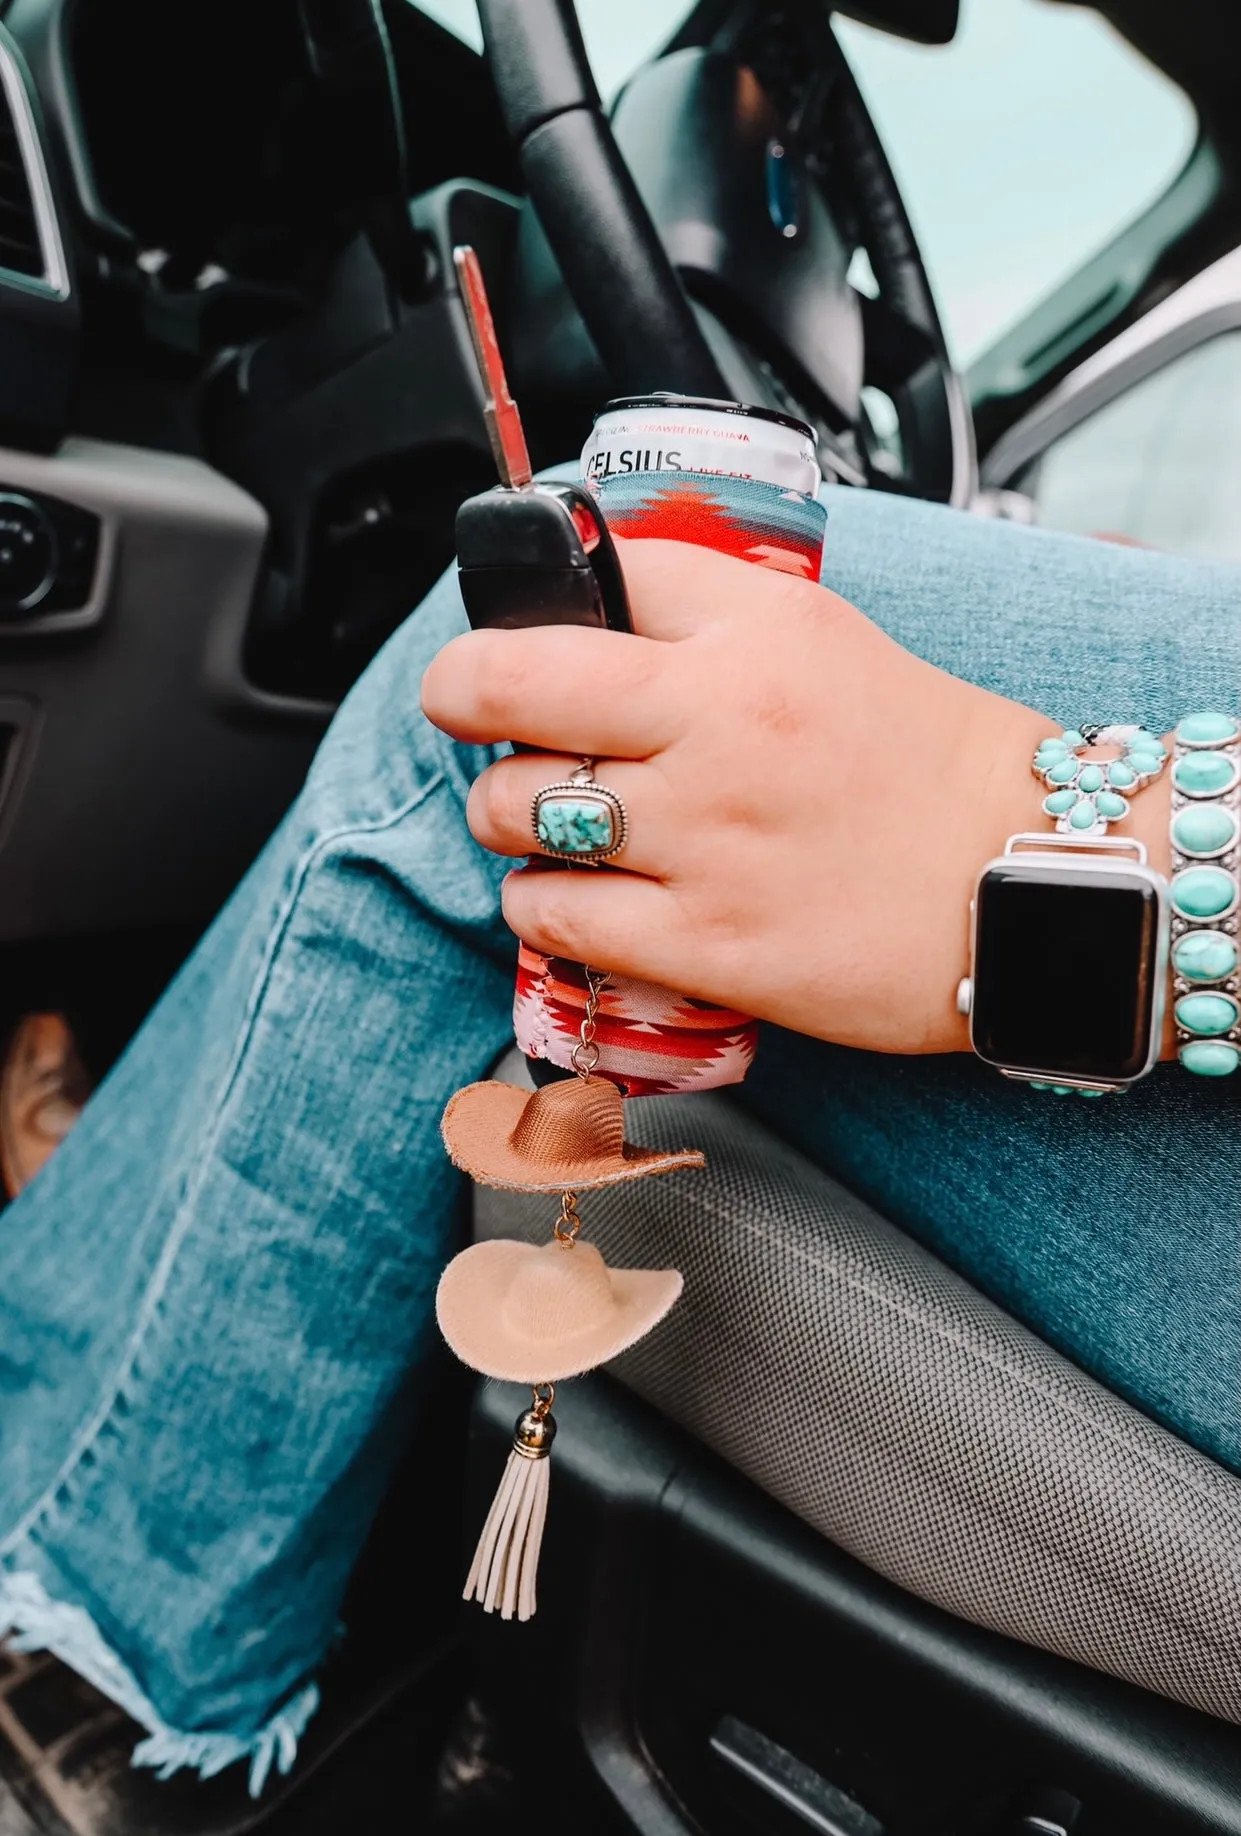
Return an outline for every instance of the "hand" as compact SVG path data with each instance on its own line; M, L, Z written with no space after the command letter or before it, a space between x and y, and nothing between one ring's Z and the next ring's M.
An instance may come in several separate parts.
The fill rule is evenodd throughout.
M518 858L535 852L530 810L536 791L566 774L565 754L594 757L596 777L626 801L630 836L612 871L530 868L508 875L502 897L507 923L535 949L608 968L843 1044L904 1053L965 1049L967 1025L955 1011L955 987L968 966L968 904L979 869L1015 831L1044 826L1029 758L1057 723L942 672L907 653L840 597L812 584L679 543L619 542L638 636L565 627L467 634L446 645L423 678L423 707L431 720L459 740L487 744L507 738L559 754L514 755L490 767L473 786L467 811L471 831L486 848ZM1154 787L1137 800L1126 828L1137 833L1140 806L1156 803ZM1160 825L1152 807L1143 839L1154 842Z

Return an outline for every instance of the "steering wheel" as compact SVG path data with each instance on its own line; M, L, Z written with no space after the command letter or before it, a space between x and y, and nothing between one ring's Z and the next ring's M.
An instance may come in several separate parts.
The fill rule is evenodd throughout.
M594 82L573 0L478 0L487 56L506 125L517 146L533 211L614 393L662 390L755 401L798 413L816 428L828 476L964 505L977 485L972 426L965 393L951 365L922 259L887 160L822 6L753 7L706 43L679 43L631 82L608 119ZM856 250L867 255L875 284L869 298L849 284ZM890 403L886 431L871 418L875 389Z

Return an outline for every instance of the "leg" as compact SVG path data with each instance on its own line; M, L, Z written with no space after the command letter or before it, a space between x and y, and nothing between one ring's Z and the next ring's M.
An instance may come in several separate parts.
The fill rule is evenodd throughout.
M1235 1470L1241 1471L1241 1285L1238 1281L1241 1181L1237 1090L1165 1067L1125 1098L1092 1105L1025 1091L966 1059L894 1060L768 1032L741 1097L749 1107L1084 1367ZM978 520L898 498L832 491L824 578L909 648L956 674L1046 710L1058 721L1136 719L1161 732L1198 706L1236 711L1241 683L1241 571ZM979 761L962 759L962 796ZM1031 778L1031 827L1037 814L1037 788Z
M463 824L464 791L490 755L452 746L420 718L417 693L424 664L463 621L454 583L446 582L389 645L342 710L289 817L56 1157L4 1216L0 1240L0 1617L87 1676L153 1730L148 1760L213 1767L250 1752L260 1774L276 1749L286 1758L314 1702L307 1684L335 1630L342 1589L404 1439L411 1389L432 1340L432 1292L457 1230L458 1181L438 1140L438 1116L451 1089L482 1074L509 1036L514 947L497 913L501 864L474 847Z

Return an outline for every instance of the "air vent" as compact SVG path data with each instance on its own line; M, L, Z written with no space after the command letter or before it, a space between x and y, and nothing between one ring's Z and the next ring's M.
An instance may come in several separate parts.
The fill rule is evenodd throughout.
M7 35L0 35L0 280L15 277L63 296L68 290L65 263L42 148L39 141L24 73Z
M0 91L0 266L29 277L46 279L46 275L31 189L12 111L6 94Z

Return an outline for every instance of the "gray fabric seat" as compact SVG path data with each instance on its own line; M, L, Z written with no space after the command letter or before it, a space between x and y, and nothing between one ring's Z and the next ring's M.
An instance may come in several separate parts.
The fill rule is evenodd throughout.
M1114 1396L722 1097L639 1100L627 1106L630 1136L653 1147L703 1146L709 1170L583 1196L584 1229L614 1266L679 1266L686 1292L669 1320L612 1367L614 1374L835 1543L910 1592L959 1616L1241 1724L1241 1481ZM546 1240L553 1220L549 1201L479 1190L475 1232ZM527 1081L516 1057L499 1071L509 1082Z

